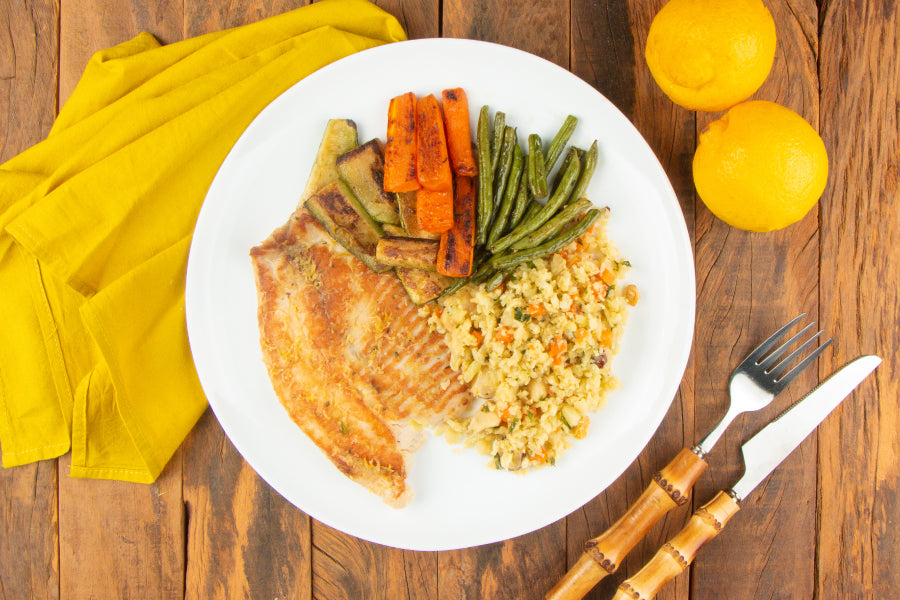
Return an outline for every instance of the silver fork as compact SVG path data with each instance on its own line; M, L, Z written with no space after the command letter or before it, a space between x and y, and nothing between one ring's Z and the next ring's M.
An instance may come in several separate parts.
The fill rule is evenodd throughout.
M744 412L759 410L767 405L832 343L833 338L829 338L789 370L788 369L822 334L824 330L819 330L782 360L778 361L786 352L801 340L815 323L810 323L776 349L772 350L806 315L802 313L781 328L756 348L736 367L731 376L729 385L730 405L724 417L708 435L692 449L701 458L705 457L736 417Z
M791 329L805 317L805 312L789 322L758 346L732 373L729 384L730 404L725 416L702 441L689 449L685 448L665 467L653 476L653 481L619 520L599 536L586 541L583 555L545 597L548 600L572 600L581 598L599 581L616 570L624 557L662 516L675 507L687 502L689 491L707 466L705 457L722 435L727 427L740 413L762 409L804 370L809 367L831 342L831 337L804 357L800 359L822 334L821 330L806 339L807 333L814 324L810 323L785 342L779 345ZM782 359L791 348L805 338L804 342Z

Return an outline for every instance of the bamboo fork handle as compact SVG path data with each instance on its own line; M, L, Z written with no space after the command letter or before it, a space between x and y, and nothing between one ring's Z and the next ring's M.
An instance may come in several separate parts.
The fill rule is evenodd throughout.
M673 508L686 503L691 488L708 465L696 451L685 448L665 467L653 476L653 480L638 499L616 523L598 537L593 538L585 543L585 551L578 561L545 597L548 600L576 600L581 598L603 578L616 570L624 557L662 516Z
M731 517L740 509L736 500L726 492L721 491L709 502L696 511L687 524L673 539L666 543L638 573L620 585L612 600L649 600L654 597L664 584L680 574L690 565L700 548L718 534Z

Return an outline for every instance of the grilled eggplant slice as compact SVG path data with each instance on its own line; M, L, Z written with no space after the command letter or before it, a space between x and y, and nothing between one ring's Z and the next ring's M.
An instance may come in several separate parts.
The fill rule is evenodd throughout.
M424 239L432 239L437 240L441 238L441 233L433 233L425 231L419 228L418 224L416 204L416 191L411 192L397 193L397 201L400 220L402 226L409 237Z
M377 241L375 258L380 262L391 266L418 269L428 271L436 271L436 265L439 241L405 237L387 236Z
M380 226L365 210L344 181L338 180L327 184L305 202L306 209L322 224L332 237L374 271L379 273L389 270L390 266L378 262L375 256L377 244L384 234Z
M355 121L347 119L333 119L328 121L309 177L300 202L305 203L308 199L328 184L340 178L336 163L338 157L357 147L358 143L357 128Z
M383 189L384 170L384 156L379 139L373 139L336 158L337 171L372 217L382 223L396 224L400 223L395 195Z

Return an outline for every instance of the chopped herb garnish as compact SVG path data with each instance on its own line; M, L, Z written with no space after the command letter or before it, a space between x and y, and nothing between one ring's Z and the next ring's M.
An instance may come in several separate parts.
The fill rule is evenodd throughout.
M529 321L531 317L528 313L526 313L522 307L518 307L514 309L514 318L518 321L523 323Z
M561 411L558 415L560 420L567 428L571 430L573 428L572 427L568 422L562 412Z
M629 260L621 260L623 261L619 261L619 265L630 267L632 266Z
M340 430L343 435L347 435L349 432L349 428L347 424L343 421L341 421L340 424Z
M615 289L615 285L613 284L614 285L609 285L607 290L606 297L608 298L612 296L613 292Z
M510 422L508 426L507 433L508 434L512 434L515 430L519 422L519 418L515 416Z
M486 413L489 412L490 412L490 407L486 404L485 404L481 407L481 411Z
M497 470L501 470L502 468L501 462L499 454L498 454L494 456L494 463L495 467Z
M549 462L551 466L555 466L555 464L556 460L554 456L551 456L549 460Z

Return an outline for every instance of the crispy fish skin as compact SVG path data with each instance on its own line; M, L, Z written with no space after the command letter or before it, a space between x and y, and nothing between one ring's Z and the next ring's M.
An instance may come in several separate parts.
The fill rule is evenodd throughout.
M467 411L474 397L449 366L450 353L441 335L431 332L393 273L376 274L332 239L306 209L301 207L264 242L250 251L257 287L260 337L263 359L276 394L292 419L345 475L369 489L392 507L404 507L413 497L407 481L412 454L425 441L421 424L437 424L447 417L456 417Z

